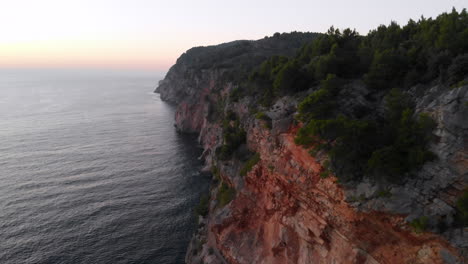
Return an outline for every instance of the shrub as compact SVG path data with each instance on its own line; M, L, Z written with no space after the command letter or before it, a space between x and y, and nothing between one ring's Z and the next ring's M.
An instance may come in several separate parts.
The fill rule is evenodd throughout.
M238 102L242 96L242 94L239 88L234 88L231 92L229 96L232 102Z
M223 182L219 188L218 191L217 195L218 205L219 207L223 207L233 200L235 196L235 189L230 187L226 184Z
M325 170L321 172L320 171L320 176L322 179L326 178L330 175L330 171L329 170Z
M390 197L392 196L392 192L391 194L390 190L386 189L382 190L381 190L376 193L376 196L380 198L385 198Z
M448 50L445 50L437 52L432 52L432 53L428 60L427 65L427 71L424 76L422 81L426 82L434 79L439 76L441 81L445 81L447 76L447 69L448 69L450 65L452 60L452 56Z
M219 169L215 166L212 166L211 171L211 172L214 177L215 184L216 183L217 183L221 181L221 177Z
M326 79L321 82L321 87L320 89L309 94L298 106L298 113L297 119L303 122L306 122L312 119L323 119L331 116L336 107L336 102L335 104L334 98L338 92L340 87L343 83L343 81L332 74L328 74Z
M367 84L371 87L375 89L382 90L401 84L404 76L407 71L408 62L405 60L405 56L396 50L390 49L382 51L376 51L371 65L368 73L365 78Z
M403 111L412 107L412 104L409 97L400 90L395 88L390 90L387 94L384 99L385 105L385 116L386 120L390 122L393 126L396 123L400 122Z
M333 51L333 48L337 49L336 48L336 44L332 47L332 51L328 54L320 56L317 59L314 66L314 78L317 80L322 80L326 78L327 74L336 74L338 71L338 59L336 55Z
M240 123L237 117L234 112L228 111L226 114L226 118L223 122L223 145L217 148L215 152L216 156L221 160L228 160L232 155L236 151L240 145L244 144L246 140L246 134L244 130L240 127Z
M432 131L435 127L435 122L426 114L414 115L411 102L401 91L394 89L389 92L385 100L386 104L385 121L377 122L367 120L351 119L341 115L335 118L317 118L317 107L324 103L324 100L316 100L313 94L305 100L299 107L299 112L307 123L299 129L294 143L308 147L314 146L310 153L314 155L317 150L324 149L328 151L332 168L336 175L343 180L359 179L363 174L377 178L384 178L392 182L399 182L411 171L419 168L426 162L435 158L434 154L427 150L428 144L432 138Z
M213 255L214 254L214 250L211 246L208 250L209 255Z
M258 112L255 116L256 119L263 120L265 122L264 125L265 128L270 129L272 128L272 119L263 112Z
M271 174L272 173L273 173L275 169L275 167L274 166L270 164L269 166L268 164L268 168Z
M395 123L387 129L391 131L387 133L392 135L386 145L376 149L372 154L368 162L368 173L375 176L382 176L393 182L400 182L407 173L419 168L426 162L434 159L435 155L427 149L428 144L432 137L432 131L435 127L435 123L428 115L424 114L419 115L419 118L415 118L412 109L405 109L401 115L399 123Z
M207 119L211 122L222 120L224 113L224 100L218 100L214 102L212 101L210 101L209 106Z
M461 81L466 77L468 76L468 54L464 54L456 57L451 64L448 69L448 81L450 85L453 85Z
M206 195L202 195L200 199L199 204L196 206L195 211L197 215L200 215L204 217L208 214L209 208L209 199L208 195L204 194Z
M259 112L257 113L256 113L255 117L256 119L265 120L271 120L271 118L270 118L263 112Z
M307 88L308 82L307 76L302 70L300 66L296 60L290 60L285 64L283 65L277 74L275 78L273 83L274 93L275 96L280 96L297 92L301 91Z
M241 176L245 176L253 167L254 166L261 160L260 157L259 153L255 153L244 165L242 169L240 170L240 174Z
M307 147L309 147L313 145L313 144L317 142L317 137L311 134L310 132L310 128L306 125L306 126L301 127L298 131L294 140L295 142L295 144L300 145Z
M368 168L371 173L376 176L384 175L389 178L396 182L396 181L400 181L407 169L405 158L394 146L387 146L373 152L372 155L368 161Z
M413 228L414 232L419 233L421 233L427 229L428 221L428 217L426 216L422 216L422 217L415 219L411 222L410 221L410 226Z
M339 92L339 88L344 84L343 80L337 77L336 75L332 74L328 74L325 80L321 81L321 88L325 89L331 93L331 94L335 95Z
M328 90L322 88L308 95L298 106L298 110L299 114L297 117L299 120L305 122L312 119L321 119L325 118L330 115L331 111L335 108L332 96Z
M216 148L215 153L218 159L223 161L227 160L231 157L232 153L231 149L226 145L219 146L221 147Z
M468 226L468 189L466 189L458 199L456 202L457 215L457 219L460 224L464 226Z
M376 144L376 125L372 122L365 120L355 120L342 117L333 121L331 130L329 126L323 133L327 137L330 143L334 138L329 135L337 135L332 145L329 143L330 147L329 155L332 168L339 178L346 181L354 179L360 179L365 172L367 163L371 152Z
M335 173L342 179L347 180L354 177L353 175L361 175L365 171L366 163L372 149L375 144L373 141L376 133L374 124L368 121L350 119L343 116L340 116L334 119L320 120L312 120L306 125L300 129L295 139L296 144L308 146L314 145L314 148L327 150L330 158L330 165Z
M331 167L330 165L330 161L328 160L326 160L322 165L323 170L322 171L320 174L320 177L323 178L328 178L326 177L330 176L331 172L330 167Z
M464 80L460 81L455 84L450 87L452 88L456 88L461 87L467 85L468 85L468 80Z
M226 113L226 115L225 120L230 121L235 121L237 118L236 114L233 111L229 110Z
M204 243L198 239L195 239L195 241L193 249L193 254L194 256L198 254L202 250L203 246Z

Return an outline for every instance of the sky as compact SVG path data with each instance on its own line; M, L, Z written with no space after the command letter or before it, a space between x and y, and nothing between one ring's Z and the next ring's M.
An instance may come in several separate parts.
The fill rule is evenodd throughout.
M364 35L370 30L382 24L389 24L392 20L404 25L410 18L417 20L422 14L426 17L434 17L443 12L449 12L454 6L458 11L468 6L468 0L319 0L242 0L228 1L200 0L192 1L170 0L0 0L0 68L106 68L166 71L184 51L195 46L213 45L239 39L259 39L277 32L303 31L316 32L325 32L332 25L338 28L353 28Z

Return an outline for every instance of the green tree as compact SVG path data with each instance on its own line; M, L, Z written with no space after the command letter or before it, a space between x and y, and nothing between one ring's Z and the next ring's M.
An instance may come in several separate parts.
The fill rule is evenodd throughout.
M365 77L366 83L371 87L375 89L382 90L395 87L396 86L401 85L403 77L404 77L407 70L408 63L407 62L405 56L396 50L387 49L383 51L377 51L375 54L371 65L369 71Z
M468 53L466 54L460 55L455 58L452 63L448 69L448 78L449 84L453 85L467 77L468 77Z

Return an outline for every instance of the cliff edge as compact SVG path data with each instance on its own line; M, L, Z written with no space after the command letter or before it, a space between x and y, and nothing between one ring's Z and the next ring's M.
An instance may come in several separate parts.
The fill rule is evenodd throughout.
M253 80L268 63L263 62L271 58L288 58L305 51L304 44L312 42L322 35L307 33L280 34L257 41L237 41L216 46L194 48L182 55L156 90L164 100L177 104L175 126L181 132L198 133L207 169L213 172L213 180L209 197L200 207L198 230L191 241L186 259L187 263L465 263L467 259L468 239L466 225L460 223L460 202L468 186L468 155L467 146L468 120L468 85L462 82L457 85L450 85L440 80L408 85L401 93L412 102L410 116L426 115L434 122L426 151L436 157L428 159L396 181L386 177L374 178L365 176L368 170L343 170L329 155L343 138L333 138L327 147L313 148L324 143L324 139L311 141L307 144L300 144L297 138L312 123L317 124L319 119L304 118L305 101L312 94L317 95L328 83L311 81L302 88L286 93L278 92L271 102L265 102L265 94ZM354 129L355 120L370 120L371 124L387 124L385 102L390 101L388 90L376 90L363 78L340 78L339 91L334 91L333 109L327 118L334 121L341 120ZM301 61L301 56L297 55L293 64ZM324 102L323 98L312 105ZM288 86L298 86L297 82Z

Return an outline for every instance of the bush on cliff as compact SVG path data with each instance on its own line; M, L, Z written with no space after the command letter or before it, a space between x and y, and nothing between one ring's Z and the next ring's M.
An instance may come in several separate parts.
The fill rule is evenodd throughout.
M211 172L213 176L213 180L215 184L216 184L221 181L221 174L219 168L215 166L212 166L211 171Z
M234 199L236 192L235 194L235 189L230 187L230 186L223 182L219 188L217 194L216 198L218 202L218 207L223 207L228 204L228 203Z
M448 80L451 85L453 85L461 81L465 78L468 77L468 53L456 57L448 69Z
M373 152L371 157L368 162L368 172L376 176L383 175L394 181L400 181L407 173L419 168L426 162L435 158L434 154L426 149L431 137L431 132L434 127L434 123L430 117L426 115L422 115L415 117L412 109L406 109L403 113L398 126L389 128L395 135L390 140L389 144L378 149Z
M273 94L277 96L281 96L289 94L294 93L307 89L309 81L305 72L301 68L300 64L295 60L287 60L289 61L282 66L276 75L273 82Z
M253 167L254 166L262 159L260 159L260 155L259 153L255 153L244 165L240 171L240 175L243 176L247 175L247 174Z
M329 74L325 80L321 81L320 89L317 90L311 93L303 100L299 103L298 108L298 113L299 113L296 117L299 121L306 122L312 119L325 119L331 116L333 112L336 108L336 102L335 98L341 87L344 84L342 79L333 74Z
M272 119L267 115L263 112L258 112L255 116L255 118L260 120L264 121L264 122L263 126L268 129L271 129L272 127Z
M427 228L428 224L428 220L429 220L427 216L423 216L421 217L416 219L411 222L410 221L410 225L413 229L415 231L413 232L420 233L424 232Z
M197 215L200 215L204 217L208 214L209 206L209 196L205 194L206 195L202 195L200 199L199 204L195 207L195 211Z
M468 226L468 189L465 189L465 190L457 200L456 202L457 216L457 222L462 226Z
M232 102L239 102L240 99L242 95L240 90L239 88L235 88L230 92L229 96Z
M421 167L425 162L434 158L433 154L427 149L435 124L428 115L422 115L416 116L410 107L411 103L399 90L392 90L386 98L386 109L385 120L379 121L352 119L340 114L336 118L319 119L325 116L310 115L311 108L299 107L299 115L305 124L298 132L295 140L296 144L327 150L330 157L331 167L338 177L343 180L358 180L364 175L377 179L383 178L392 182L400 182L410 171ZM305 104L311 98L305 98Z
M401 86L406 73L408 70L408 65L407 58L403 52L399 50L387 49L382 51L378 50L374 53L373 59L368 72L365 76L365 80L369 87L376 89L384 90L392 87Z
M223 122L223 145L217 148L215 153L220 160L227 160L232 157L232 156L239 146L245 143L246 139L246 134L244 130L240 126L240 122L234 112L228 111L225 118Z

